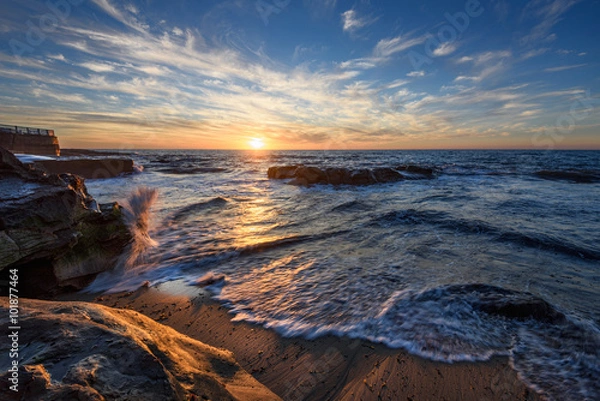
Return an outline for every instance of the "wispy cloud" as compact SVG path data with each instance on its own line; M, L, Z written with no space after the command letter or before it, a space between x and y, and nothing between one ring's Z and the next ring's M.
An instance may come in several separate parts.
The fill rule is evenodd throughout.
M573 69L583 67L589 65L587 64L579 64L575 65L569 65L554 67L544 69L544 72L559 72Z
M406 76L411 77L421 77L425 76L425 71L412 71L406 74L408 75Z
M472 72L468 75L460 75L455 78L454 82L469 81L476 83L481 82L485 79L499 74L507 70L510 66L512 57L512 52L505 50L501 50L497 51L490 51L468 56L464 56L457 60L457 63L462 64L468 64L472 65Z
M443 43L442 45L437 48L433 51L433 55L438 57L442 56L446 56L451 54L455 52L457 50L458 46L454 43Z
M115 70L115 66L107 63L93 62L85 62L78 65L84 68L88 69L94 72L111 72Z
M118 7L109 2L109 0L91 0L105 12L111 16L116 20L131 28L136 30L140 32L146 32L149 26L140 22L135 16L137 9L131 4L125 4L125 10L119 10Z
M359 16L357 10L351 9L342 13L341 17L343 25L343 30L346 32L353 33L360 29L372 24L378 20L374 17L364 16Z
M525 18L532 16L539 21L530 31L530 33L521 38L521 44L533 44L540 41L547 41L556 39L556 34L550 33L554 26L561 20L561 16L582 0L531 0L526 6L523 12Z
M378 57L388 57L424 43L428 39L425 35L418 37L412 37L408 34L406 35L383 39L378 42L374 50L374 55Z
M521 60L525 60L536 57L540 56L547 53L550 49L548 48L538 48L540 49L536 49L528 51L521 55Z

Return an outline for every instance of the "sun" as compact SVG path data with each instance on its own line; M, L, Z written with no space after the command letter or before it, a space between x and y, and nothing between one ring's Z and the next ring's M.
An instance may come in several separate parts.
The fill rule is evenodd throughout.
M249 143L250 147L254 149L262 149L265 145L264 140L260 138L254 138L249 141Z

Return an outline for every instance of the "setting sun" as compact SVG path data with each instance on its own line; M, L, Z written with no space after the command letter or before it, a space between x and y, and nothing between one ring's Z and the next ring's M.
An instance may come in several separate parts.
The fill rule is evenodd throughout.
M265 145L264 140L260 138L254 138L250 140L249 144L251 148L256 149L260 149L264 147Z

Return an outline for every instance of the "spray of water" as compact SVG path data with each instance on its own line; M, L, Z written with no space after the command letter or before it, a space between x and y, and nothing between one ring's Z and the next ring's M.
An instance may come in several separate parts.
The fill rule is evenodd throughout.
M132 241L127 252L123 253L125 258L123 267L128 268L133 267L146 249L157 245L156 241L151 238L149 234L150 226L151 208L158 196L158 191L153 188L140 187L133 191L127 201L123 202L122 209L124 220L132 236Z
M98 275L94 282L85 290L89 292L110 291L119 291L119 285L127 285L131 284L127 278L135 280L135 277L143 273L146 264L145 257L146 251L151 247L158 246L157 242L150 237L151 219L151 210L152 206L158 197L158 191L153 188L139 187L131 193L127 200L121 203L123 218L131 234L132 239L117 262L115 268L111 271L105 272Z

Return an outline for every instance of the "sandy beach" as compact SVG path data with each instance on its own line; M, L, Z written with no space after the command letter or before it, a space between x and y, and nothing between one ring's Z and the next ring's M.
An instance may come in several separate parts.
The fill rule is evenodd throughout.
M497 357L485 362L470 363L466 362L449 364L430 361L408 354L405 350L393 349L366 341L327 336L311 340L296 338L283 338L274 331L242 322L232 322L227 309L211 299L209 294L201 288L187 286L176 281L153 288L142 288L134 292L105 295L73 294L62 296L60 300L89 301L113 307L135 310L190 337L210 345L232 351L242 367L284 400L520 400L536 400L544 399L528 388L509 365L508 358Z

